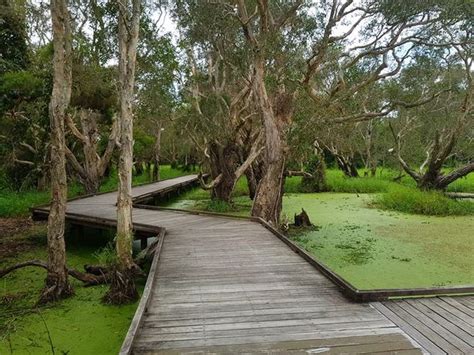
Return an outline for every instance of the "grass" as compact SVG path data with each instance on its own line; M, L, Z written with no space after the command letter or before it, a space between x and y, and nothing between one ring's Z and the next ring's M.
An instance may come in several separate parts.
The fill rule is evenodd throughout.
M5 190L0 190L0 217L10 217L25 216L29 214L29 208L35 206L45 204L50 201L50 195L49 191L20 191L20 192ZM82 192L82 188L77 185L74 185L69 188L68 194L69 198L75 197Z
M0 217L12 217L25 216L29 214L29 208L50 202L50 195L49 191L36 191L38 190L22 191L18 192L5 189L0 189ZM160 171L161 175L161 179L168 179L193 173L171 168L169 165L162 166ZM114 173L102 183L100 188L100 192L106 192L116 190L118 183L118 176ZM83 189L78 183L74 183L69 186L68 196L71 198L85 193ZM147 173L133 177L133 184L136 185L150 182L148 175Z
M135 311L137 303L118 307L101 304L101 298L109 287L105 285L86 288L76 280L71 279L75 290L75 296L49 306L36 307L35 303L44 284L45 270L37 268L25 268L11 273L0 280L0 354L49 354L53 345L56 354L117 354ZM79 269L85 264L93 264L98 262L97 257L101 249L110 239L110 234L99 233L87 228L78 243L78 235L67 235L68 244L67 259L69 265ZM21 237L26 241L35 241L29 250L14 257L1 260L0 267L29 259L46 259L46 243L45 226L41 230ZM138 286L141 293L143 289L144 280L139 280Z
M393 179L396 175L393 171L387 170L378 173L377 177L370 177L346 178L340 171L334 170L328 170L327 175L327 183L329 191L335 192L354 193L376 193L389 191L389 186L396 184ZM409 183L409 180L403 180L402 183Z
M441 192L431 191L421 191L415 188L411 188L403 186L391 186L388 192L377 195L374 200L374 205L379 208L413 214L440 216L469 215L474 215L474 203L470 201L456 200L448 197Z

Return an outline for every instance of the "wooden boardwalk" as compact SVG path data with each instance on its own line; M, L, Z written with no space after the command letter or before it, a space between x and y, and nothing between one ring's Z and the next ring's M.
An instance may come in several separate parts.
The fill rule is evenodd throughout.
M474 297L444 297L411 299L394 301L379 302L373 303L374 307L391 320L412 337L427 351L431 354L474 354Z
M354 303L345 298L334 284L261 224L248 220L193 214L177 211L140 209L135 208L133 214L134 222L154 228L164 227L166 231L159 256L154 262L153 271L147 283L146 300L142 300L121 353L147 354L158 353L180 354L185 353L320 353L329 354L382 353L415 354L432 350L457 350L472 353L472 331L472 314L467 313L464 307L472 310L472 298L465 298L463 307L451 306L464 314L457 323L455 315L447 310L441 317L451 324L450 333L460 341L447 348L430 334L412 330L408 326L418 329L419 317L394 303ZM68 218L72 220L88 217L101 221L114 221L116 193L109 193L71 201L68 205ZM162 190L195 182L196 176L189 176L133 188L133 197L140 198ZM45 208L32 211L37 214L48 213ZM431 328L427 320L424 327ZM437 317L435 323L441 322L441 318Z

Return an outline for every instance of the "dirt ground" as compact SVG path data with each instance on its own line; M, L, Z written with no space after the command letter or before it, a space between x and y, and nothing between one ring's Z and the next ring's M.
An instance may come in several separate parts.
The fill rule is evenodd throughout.
M19 253L29 250L39 242L32 237L32 236L46 227L45 222L36 222L28 218L22 217L24 218L0 218L0 260L6 258L13 257Z

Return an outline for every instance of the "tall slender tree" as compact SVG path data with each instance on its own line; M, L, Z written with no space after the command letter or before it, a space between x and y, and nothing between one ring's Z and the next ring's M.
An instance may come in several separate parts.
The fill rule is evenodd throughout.
M138 295L133 279L133 273L136 268L132 256L133 229L132 220L132 176L133 154L133 107L136 58L141 8L141 0L116 1L119 13L118 20L119 62L119 146L120 154L118 168L118 175L119 179L117 205L117 224L116 249L118 260L117 274L112 283L111 288L105 297L105 301L116 304L125 303L136 300Z
M65 151L66 147L65 140L65 117L67 108L69 104L71 95L72 77L71 24L66 0L51 0L51 10L54 54L53 61L53 87L49 110L51 126L51 187L52 199L48 221L48 271L45 283L45 287L40 298L40 304L53 301L70 296L74 291L68 281L68 274L66 264L66 255L64 235L67 194L67 181Z

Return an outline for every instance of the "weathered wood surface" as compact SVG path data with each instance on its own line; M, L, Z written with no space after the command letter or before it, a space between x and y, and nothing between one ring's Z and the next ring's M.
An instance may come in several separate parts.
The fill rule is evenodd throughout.
M464 296L462 297L444 297L411 299L394 301L379 302L373 303L373 306L418 342L425 350L431 354L474 354L474 297L470 296Z
M420 328L418 314L423 306L416 306L408 312L396 302L389 302L368 304L351 302L340 293L337 287L262 225L251 221L166 210L135 209L133 213L133 222L153 228L164 227L167 231L157 263L146 311L140 317L139 327L133 330L134 338L127 344L133 353L250 353L254 352L273 353L386 353L409 354L420 353L420 344L427 351L438 349L459 350L472 340L472 313L473 298L442 298L444 308L438 312L431 330L437 334L448 327L452 338L436 337L411 330ZM112 221L116 218L115 193L108 193L68 202L68 216L87 216L98 220ZM162 190L194 182L197 176L188 176L133 188L133 198L152 195ZM430 323L425 319L425 328L430 328ZM440 317L452 325L444 324Z
M206 353L271 352L302 352L328 349L332 353L346 352L351 353L366 352L416 351L415 347L404 335L402 331L368 304L352 303L342 296L334 285L261 225L250 221L191 215L182 212L154 211L160 218L160 223L169 231L164 242L153 293L153 299L144 318L142 327L134 343L134 353L187 353L202 352ZM375 335L385 337L382 342Z

